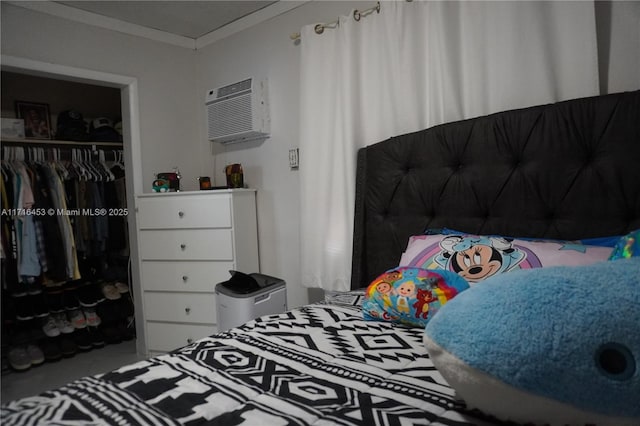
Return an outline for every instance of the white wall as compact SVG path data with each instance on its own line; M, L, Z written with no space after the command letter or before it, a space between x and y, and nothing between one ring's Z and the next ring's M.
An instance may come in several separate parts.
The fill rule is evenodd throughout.
M262 143L249 143L223 146L206 141L204 105L200 112L202 149L201 174L215 177L215 184L224 185L224 165L234 163L242 163L246 184L257 189L261 272L283 278L287 283L289 307L299 306L309 302L310 296L308 289L299 286L300 271L299 264L300 237L299 230L299 171L290 170L288 163L288 150L298 146L299 122L299 46L289 38L290 34L298 31L304 25L335 20L339 15L348 14L351 8L362 8L370 3L323 1L306 3L289 12L198 50L196 63L199 103L203 106L206 93L209 89L238 81L246 77L268 78L271 122L271 137ZM312 292L311 300L318 298L318 292ZM213 150L215 157L208 155Z
M1 43L2 54L73 67L111 73L138 78L138 83L143 185L145 192L150 192L154 172L171 171L172 166L178 166L185 177L185 183L193 189L197 189L198 151L198 130L195 125L196 109L194 55L193 50L178 47L75 22L15 6L2 2Z

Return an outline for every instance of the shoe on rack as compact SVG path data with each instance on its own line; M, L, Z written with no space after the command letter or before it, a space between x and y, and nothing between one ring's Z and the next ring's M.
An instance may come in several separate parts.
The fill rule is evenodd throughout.
M97 302L89 290L90 283L86 283L80 287L76 291L76 295L78 300L81 307L91 307L96 306Z
M105 344L105 339L103 334L99 328L97 327L87 327L88 332L89 331L91 338L91 342L93 346L93 347L97 347L99 348L104 346Z
M55 313L64 312L64 307L62 297L62 291L58 290L56 291L49 292L46 294L46 298L48 306L48 312Z
M62 356L66 357L70 357L76 354L78 350L76 343L70 337L66 336L62 336L59 343Z
M111 300L116 300L121 298L121 294L118 290L114 284L108 283L102 283L101 288L102 292L106 299Z
M31 367L31 358L27 352L26 347L22 346L17 346L10 349L8 355L8 360L12 368L18 371L25 371Z
M31 299L31 305L33 306L33 310L34 316L39 318L46 317L49 313L49 307L46 300L44 293L40 292L39 294L27 296Z
M119 281L114 284L114 285L117 291L122 294L130 292L129 291L129 286L124 283Z
M84 327L86 328L76 330L72 335L72 337L77 346L79 350L83 351L87 351L92 349L93 345L92 344L92 337L88 327Z
M51 315L47 315L49 316L43 318L42 323L42 329L46 336L51 337L55 337L60 335L60 331L56 325L56 321L54 319Z
M39 282L31 282L25 284L27 291L28 295L36 295L41 293L42 291L42 284Z
M42 339L46 337L42 327L37 325L41 325L44 318L45 317L33 322L31 327L28 331L29 339L30 342L34 342Z
M101 320L97 313L96 312L95 308L86 308L83 310L84 316L85 316L87 325L94 327L96 327L101 324Z
M122 337L116 325L114 324L109 324L102 327L101 326L101 330L104 336L105 342L108 344L116 344L122 342Z
M44 363L45 359L44 354L41 348L37 344L31 343L26 346L26 351L30 359L32 365L39 365Z
M13 300L16 307L16 319L24 321L29 320L34 318L33 306L31 298L25 294L20 296L13 296Z
M81 329L87 327L87 321L84 314L82 310L77 308L67 312L67 316L72 325L76 329Z
M96 310L97 314L101 319L103 323L107 323L116 322L120 317L119 311L118 307L119 301L106 300L106 301L99 305Z
M10 339L10 343L14 346L26 346L32 339L31 334L27 328L22 328L17 330L11 335ZM4 341L4 336L3 339Z
M76 290L77 299L82 307L95 307L96 305L104 300L104 296L101 293L97 285L92 283L87 282L81 287Z
M66 313L56 313L51 315L55 322L56 326L60 331L61 333L65 334L69 334L73 332L74 328L67 318Z
M68 289L63 292L62 297L62 301L63 305L66 310L72 310L76 309L80 307L78 300L75 294L75 289Z
M101 303L101 302L105 301L105 297L101 290L102 284L105 282L102 280L98 280L98 281L90 286L90 290L97 301L97 303Z
M41 347L46 361L50 362L51 361L55 361L59 360L62 356L62 354L60 346L56 339L46 339L41 342Z

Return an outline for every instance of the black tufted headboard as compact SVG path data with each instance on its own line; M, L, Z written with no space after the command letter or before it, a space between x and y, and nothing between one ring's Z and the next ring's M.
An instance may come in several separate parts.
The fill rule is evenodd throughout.
M425 229L446 227L471 233L527 237L573 239L618 235L640 228L640 91L578 99L511 111L440 125L426 130L392 138L361 149L358 154L352 273L352 289L363 287L379 274L397 265L411 235L422 234Z

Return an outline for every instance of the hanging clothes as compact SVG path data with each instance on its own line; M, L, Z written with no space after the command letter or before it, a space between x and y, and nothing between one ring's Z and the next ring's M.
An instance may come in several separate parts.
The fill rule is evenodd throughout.
M68 214L64 213L68 211L66 201L64 189L61 179L51 164L46 164L44 170L46 179L53 196L52 198L58 224L61 232L66 262L65 265L65 271L68 279L79 279L80 275L77 263L77 257L75 247L75 241L71 224Z
M41 277L43 282L52 284L81 279L79 258L104 258L109 251L128 254L128 242L126 236L126 216L112 217L106 214L97 214L123 205L126 201L124 194L124 173L121 165L112 169L122 172L118 178L104 162L91 159L92 153L87 150L73 150L83 159L38 161L25 161L22 156L2 160L2 252L7 270L5 287L19 287L20 283L31 282L37 277ZM111 230L112 226L115 238L111 241Z
M18 273L23 281L31 281L41 273L41 269L37 244L36 239L36 233L34 220L34 216L28 213L34 208L34 200L30 177L24 164L19 164L17 170L20 177L20 193L17 204L19 208L24 209L25 213L16 215L16 221L20 234L21 249L18 268Z
M50 280L59 282L66 280L66 260L61 231L56 216L47 214L36 216L36 225L41 228L44 242L44 254L40 259L44 258L46 263L46 277ZM35 178L32 182L34 186L34 195L35 205L46 212L51 211L54 207L51 191L45 180L44 164L36 164L32 166L35 173Z

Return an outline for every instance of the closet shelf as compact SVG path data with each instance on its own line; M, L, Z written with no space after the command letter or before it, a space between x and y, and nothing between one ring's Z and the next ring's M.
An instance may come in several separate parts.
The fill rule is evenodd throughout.
M47 145L71 145L79 147L88 147L96 145L101 146L115 147L122 148L124 143L120 142L112 142L90 141L72 141L64 140L42 139L18 138L9 138L3 137L1 140L2 143L17 143L24 144Z

